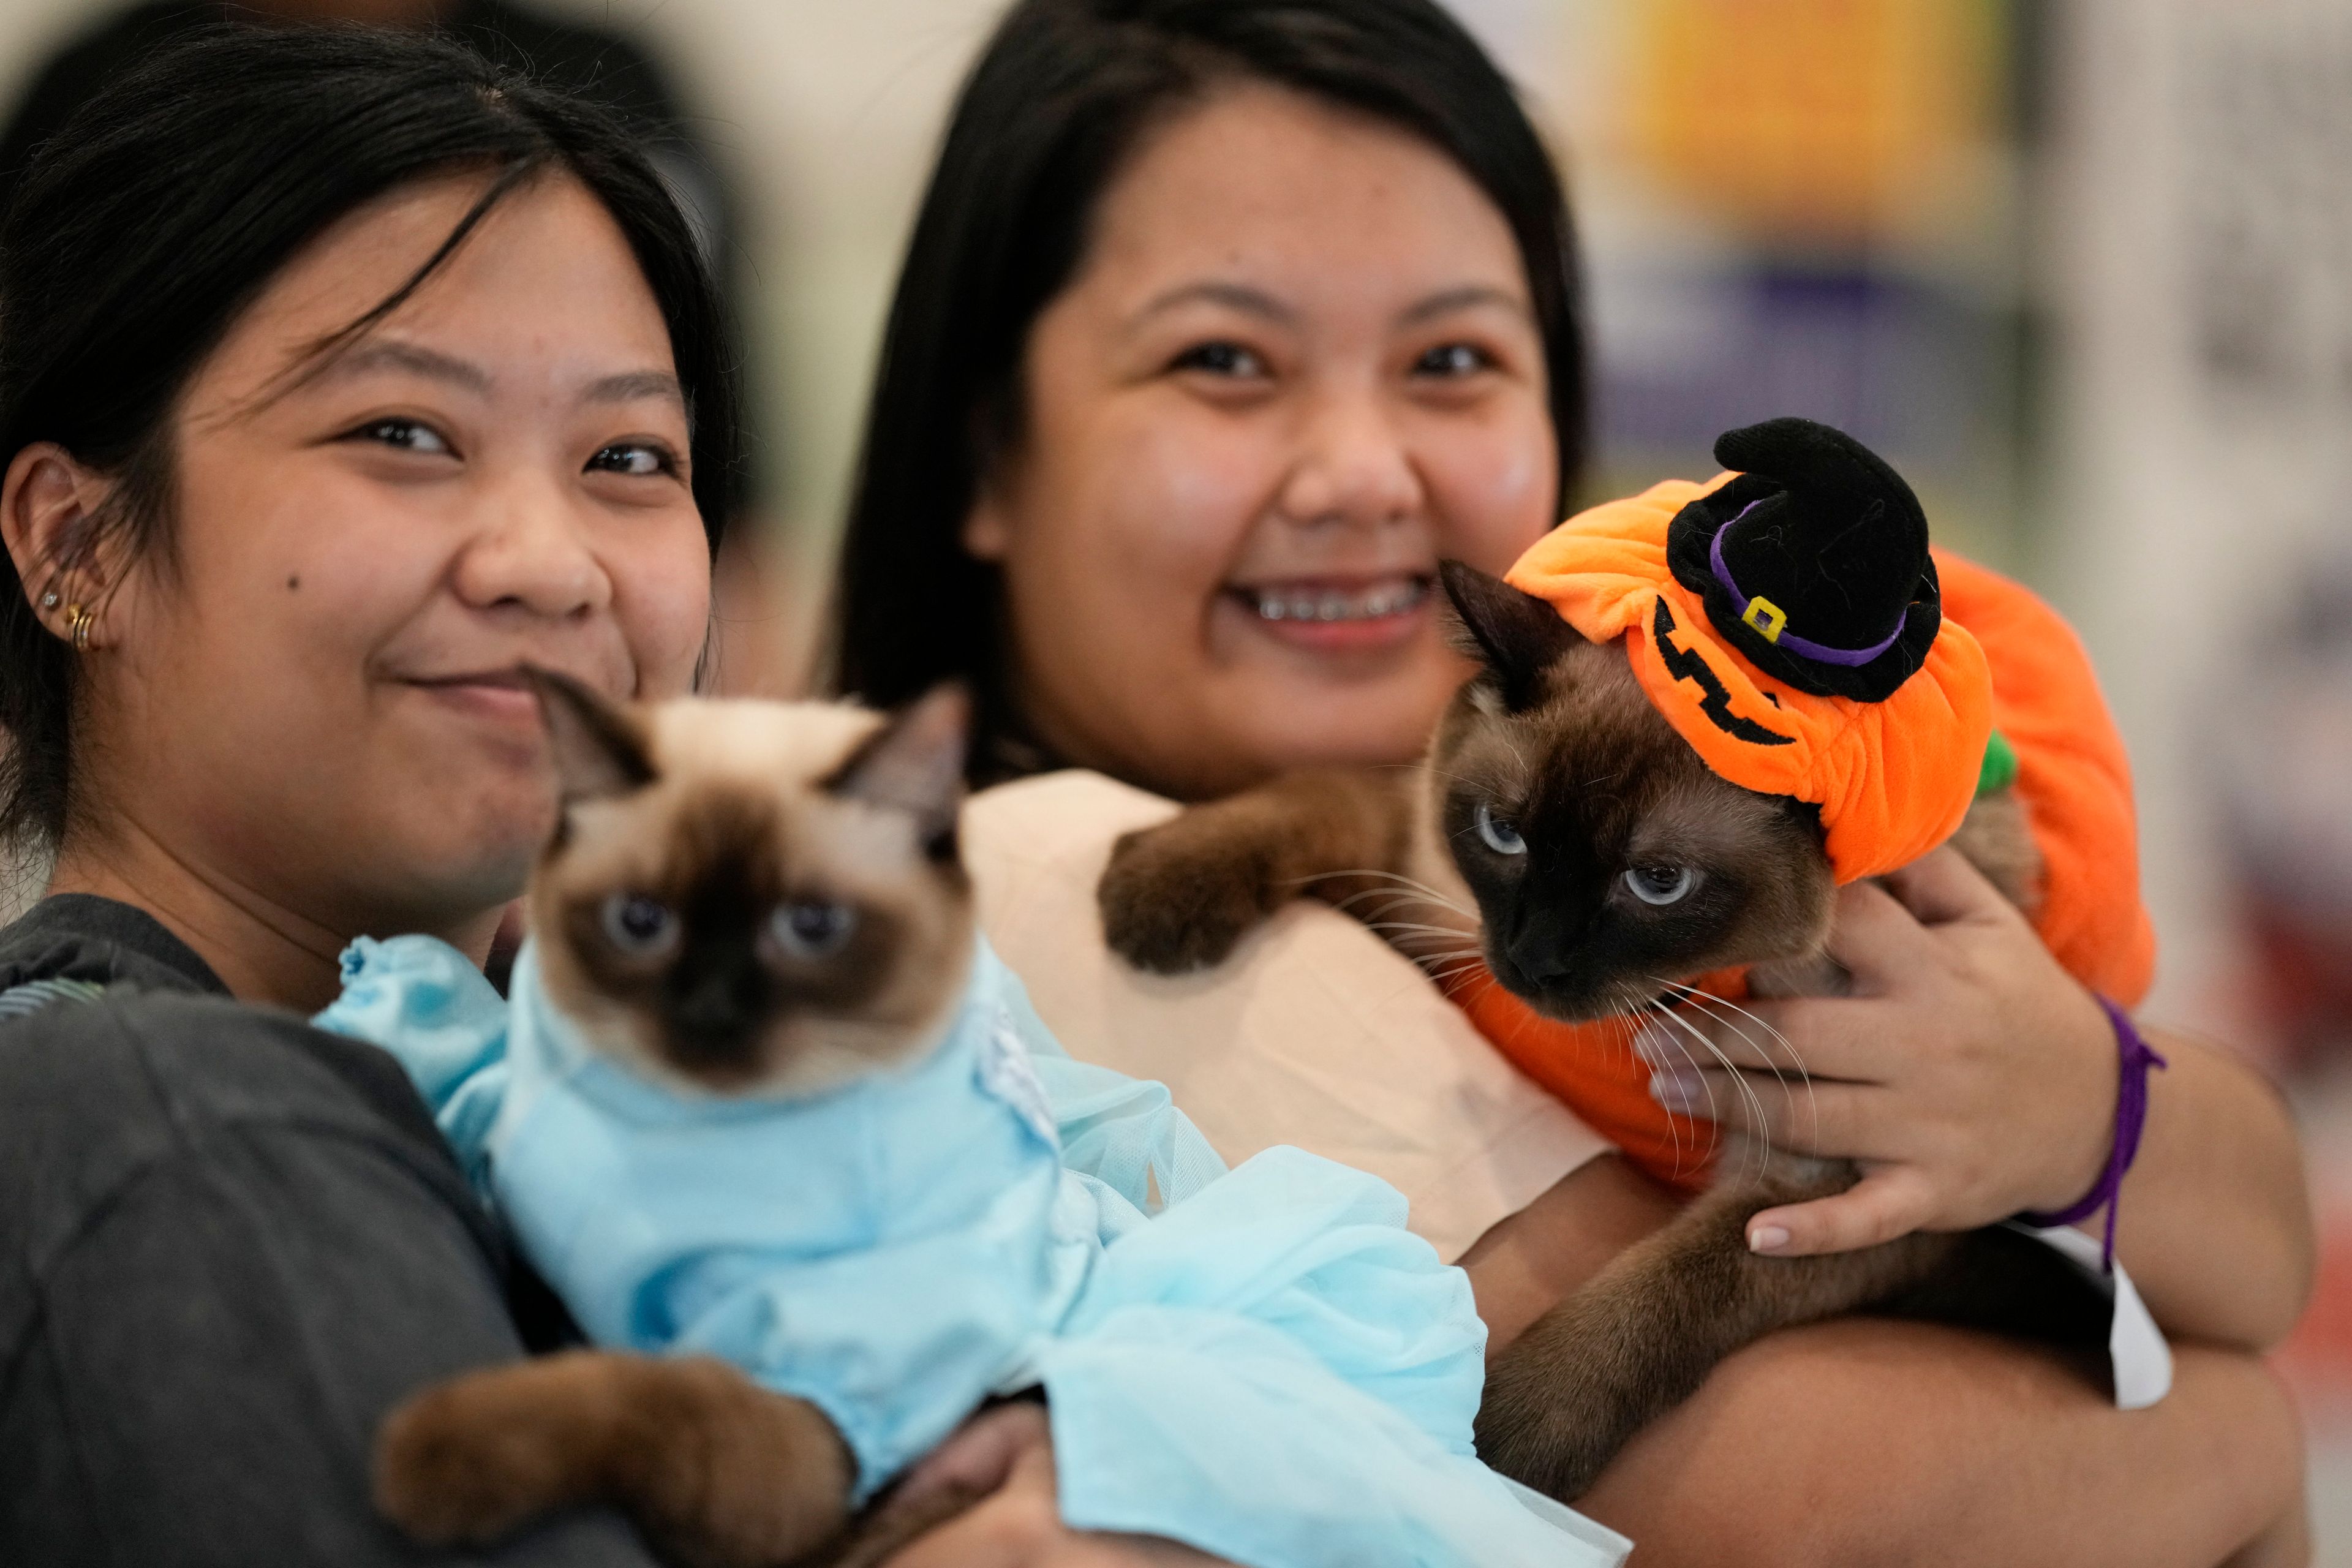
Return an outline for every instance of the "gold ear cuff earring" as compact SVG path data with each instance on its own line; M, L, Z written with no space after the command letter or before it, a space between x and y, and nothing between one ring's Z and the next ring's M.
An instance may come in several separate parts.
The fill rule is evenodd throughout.
M77 603L67 605L66 611L69 626L69 637L72 647L78 653L88 652L90 631L95 618L93 612Z

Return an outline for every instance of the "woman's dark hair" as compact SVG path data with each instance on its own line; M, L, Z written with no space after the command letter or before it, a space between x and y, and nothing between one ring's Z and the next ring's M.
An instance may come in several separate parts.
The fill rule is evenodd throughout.
M623 126L604 110L503 71L460 47L419 36L341 27L220 27L164 49L91 99L32 159L0 228L0 466L32 442L53 442L117 482L97 517L38 571L44 576L90 562L103 542L113 563L171 549L173 411L193 376L246 309L305 243L366 202L416 181L476 168L494 176L484 194L418 272L373 310L317 347L330 356L398 307L458 246L496 202L543 173L564 173L593 193L624 233L663 314L689 411L694 493L715 552L739 443L735 388L720 305L687 220ZM74 655L37 619L14 562L0 552L0 726L10 742L0 759L0 847L54 846L68 820Z
M1585 373L1573 236L1561 187L1547 152L1507 81L1475 42L1433 0L1020 0L1003 19L961 89L917 223L887 327L836 587L833 684L878 704L898 704L946 677L963 677L978 689L983 742L1012 722L1000 685L1001 593L996 571L962 549L960 532L991 463L1020 438L1023 356L1033 322L1079 266L1099 197L1148 130L1228 83L1255 80L1278 85L1403 128L1449 156L1502 212L1517 241L1544 345L1563 496L1581 468L1586 439Z

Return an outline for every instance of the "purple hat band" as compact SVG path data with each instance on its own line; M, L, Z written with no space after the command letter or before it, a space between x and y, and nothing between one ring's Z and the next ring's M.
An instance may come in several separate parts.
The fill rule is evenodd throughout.
M1785 632L1786 613L1765 598L1749 599L1734 583L1723 559L1722 542L1727 532L1769 496L1749 503L1715 532L1710 544L1710 564L1716 580L1728 595L1740 621L1760 633L1770 646L1815 662L1848 667L1864 666L1888 651L1901 637L1907 624L1907 608L1888 636L1872 647L1861 649L1843 649L1827 647Z

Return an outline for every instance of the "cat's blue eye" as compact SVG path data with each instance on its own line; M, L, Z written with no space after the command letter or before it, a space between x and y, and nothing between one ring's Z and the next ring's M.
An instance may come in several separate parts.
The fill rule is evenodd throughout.
M615 893L607 898L601 908L601 923L605 935L616 949L632 956L647 957L662 955L676 947L681 929L676 914L660 902L637 893Z
M845 906L831 902L802 901L780 905L770 917L770 933L777 947L789 957L805 960L824 957L842 948L856 926L856 912Z
M1696 885L1697 874L1689 868L1661 866L1633 868L1624 873L1623 880L1630 890L1645 904L1663 907L1678 902Z
M1528 848L1524 838L1509 822L1495 816L1486 803L1482 801L1475 808L1475 826L1480 837L1489 848L1501 855L1517 856L1524 854Z

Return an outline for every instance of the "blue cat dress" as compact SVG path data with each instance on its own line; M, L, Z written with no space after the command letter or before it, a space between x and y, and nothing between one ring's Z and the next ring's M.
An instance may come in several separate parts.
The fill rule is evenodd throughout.
M1288 1147L1270 1149L1229 1172L1159 1086L1070 1060L1034 1014L1018 980L982 942L961 1008L938 1044L904 1066L804 1098L712 1097L662 1085L586 1047L548 1001L528 943L504 1002L461 953L431 938L358 941L343 956L344 994L317 1022L383 1047L402 1061L473 1180L596 1344L648 1352L712 1353L826 1412L856 1456L861 1500L934 1447L986 1396L1043 1386L1048 1399L1062 1516L1071 1527L1169 1537L1249 1568L1606 1568L1630 1549L1623 1538L1487 1470L1472 1450L1486 1338L1465 1277L1404 1228L1405 1200L1380 1179Z

